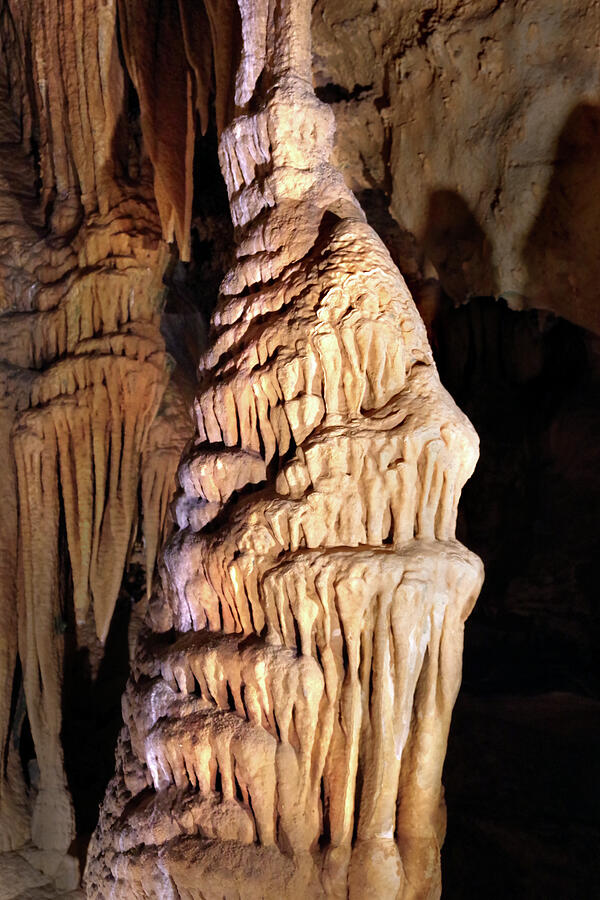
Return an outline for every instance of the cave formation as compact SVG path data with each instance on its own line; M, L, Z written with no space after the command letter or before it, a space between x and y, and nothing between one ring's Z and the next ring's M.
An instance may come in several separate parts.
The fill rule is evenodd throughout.
M526 2L376 3L353 0L0 0L0 335L2 503L0 522L0 880L14 879L5 900L76 891L82 872L88 897L439 897L446 821L442 775L451 715L461 680L463 626L481 589L484 562L488 573L466 645L465 681L444 775L450 804L443 896L566 896L588 894L596 871L580 847L599 826L581 784L598 791L591 769L595 705L593 573L598 445L598 169L597 9L593 3ZM527 778L501 761L506 732L522 749L540 740L535 763L552 784L555 765L568 774L559 816L533 777L530 808L520 795ZM546 842L536 846L533 836L536 810L545 811ZM487 820L481 810L490 790L499 813ZM510 846L513 832L525 835L522 855ZM554 873L557 848L567 861ZM482 859L468 867L472 845Z

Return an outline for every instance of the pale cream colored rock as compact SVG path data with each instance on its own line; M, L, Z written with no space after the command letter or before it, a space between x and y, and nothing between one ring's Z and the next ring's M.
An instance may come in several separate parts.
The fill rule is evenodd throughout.
M74 857L52 850L42 850L35 848L26 848L20 851L20 855L34 868L40 871L50 879L57 891L63 892L74 891L80 886L80 869L78 860Z
M219 153L237 230L238 262L225 278L213 317L211 344L202 357L195 409L198 436L180 466L179 529L168 542L160 564L161 583L150 600L148 628L141 636L123 706L125 724L117 751L117 764L90 847L86 876L88 897L166 898L437 897L440 893L439 853L445 826L441 776L451 712L460 683L463 624L481 588L482 563L454 539L459 492L475 466L479 444L473 428L440 384L423 326L401 275L329 158L334 145L333 114L311 91L310 2L285 0L276 4L239 3L243 52L234 87L239 108L221 132Z

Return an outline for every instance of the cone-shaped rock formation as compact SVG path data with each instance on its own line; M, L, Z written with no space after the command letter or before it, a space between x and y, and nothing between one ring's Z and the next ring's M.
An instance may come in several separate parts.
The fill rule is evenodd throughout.
M150 615L123 704L125 723L117 754L117 772L109 787L87 865L89 898L436 897L440 890L439 850L445 829L441 774L451 711L460 682L463 623L477 597L482 577L481 562L453 538L459 495L476 462L478 442L473 429L440 384L421 321L402 278L329 159L333 137L333 115L312 93L310 67L310 4L305 0L239 3L243 47L234 90L236 112L221 133L219 153L237 234L238 262L223 281L196 401L197 433L194 446L179 467L178 530L163 553L161 586L150 600Z

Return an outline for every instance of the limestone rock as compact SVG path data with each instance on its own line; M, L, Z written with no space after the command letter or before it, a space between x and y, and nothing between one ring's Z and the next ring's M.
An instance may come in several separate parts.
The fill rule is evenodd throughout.
M216 88L234 93L235 106L220 131L219 155L236 230L237 261L222 282L195 399L196 435L179 468L178 530L166 547L123 703L124 725L117 752L117 771L108 789L89 854L86 875L88 898L127 898L434 897L440 894L439 850L445 826L441 776L450 717L460 682L463 624L481 588L482 563L454 539L460 490L477 462L478 436L439 382L423 326L403 279L331 159L334 116L311 90L310 3L303 1L239 3L242 52L236 77ZM214 40L215 72L222 49Z
M47 885L49 880L42 872L38 871L17 853L2 853L0 857L0 900L16 900L25 895L31 889Z
M104 644L138 521L138 480L151 429L169 378L159 326L167 252L152 191L152 171L145 151L136 142L125 72L119 60L116 0L2 1L0 5L0 319L0 463L2 467L0 537L0 849L20 847L31 834L38 847L64 854L74 837L73 811L65 776L61 743L63 666L67 628L81 649L94 631L94 640ZM178 456L185 441L181 423L169 436L172 463L152 461L160 470L159 500L153 495L154 481L146 489L148 563L152 566ZM39 784L26 791L17 750L25 715L30 723L39 770ZM165 445L154 426L153 446Z
M597 332L600 328L596 289L600 273L596 248L600 231L598 211L598 171L594 162L598 136L600 94L598 47L600 10L594 0L509 0L505 2L461 0L422 2L319 0L313 5L314 79L324 98L333 102L337 125L336 160L353 190L376 189L386 193L395 220L415 237L420 250L436 267L444 290L458 303L481 295L503 296L513 308L544 308Z

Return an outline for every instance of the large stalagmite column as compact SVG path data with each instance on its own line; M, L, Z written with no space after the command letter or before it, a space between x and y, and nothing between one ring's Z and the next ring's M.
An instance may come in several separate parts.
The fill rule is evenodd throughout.
M476 464L478 440L471 426L439 383L424 329L402 278L329 159L333 136L332 112L315 98L310 82L310 5L309 1L239 2L243 47L235 88L236 114L221 134L219 153L238 241L238 263L225 278L212 323L212 342L201 363L196 442L180 466L179 531L163 553L161 588L151 601L150 627L143 637L126 695L117 766L91 847L87 873L88 897L278 898L282 897L389 898L435 897L440 893L439 851L445 828L441 776L451 711L460 683L463 625L481 586L481 562L453 539L460 490Z

